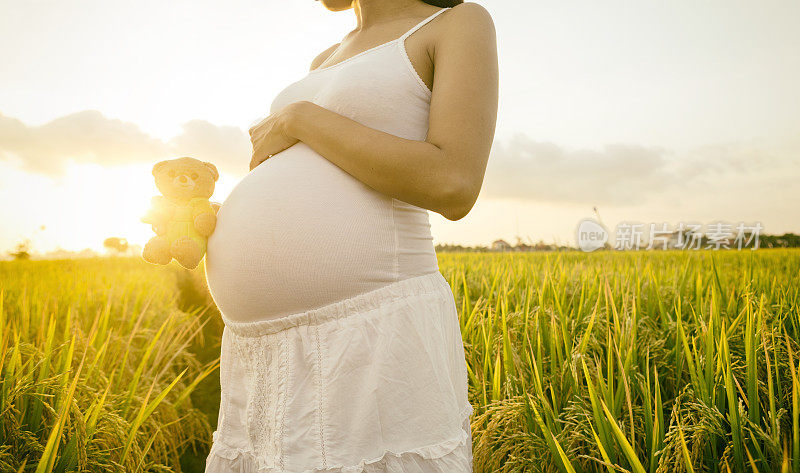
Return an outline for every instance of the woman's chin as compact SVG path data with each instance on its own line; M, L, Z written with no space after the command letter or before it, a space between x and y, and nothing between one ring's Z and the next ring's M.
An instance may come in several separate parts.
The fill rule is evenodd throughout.
M352 0L319 0L323 5L327 9L331 11L342 11L350 9L354 6Z

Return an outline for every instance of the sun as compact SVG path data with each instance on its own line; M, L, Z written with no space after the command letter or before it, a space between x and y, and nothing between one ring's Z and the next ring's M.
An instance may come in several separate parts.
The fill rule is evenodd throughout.
M107 237L123 237L133 244L143 245L152 234L150 227L139 220L149 208L151 198L158 193L152 177L150 164L141 164L111 167L95 164L71 164L66 165L63 174L46 176L17 172L14 179L4 180L0 194L9 205L4 218L18 222L13 233L1 232L3 247L12 247L17 241L30 240L34 253L43 253L60 248L71 251L79 251L87 248L100 252L104 251L103 242Z
M30 240L34 253L44 253L61 248L70 251L80 251L87 248L101 253L106 251L103 245L104 240L111 237L125 238L131 245L143 245L154 236L151 226L140 221L150 207L152 197L159 195L152 172L153 163L107 166L96 164L68 163L62 174L50 176L37 175L16 171L13 176L5 176L0 187L0 197L15 204L7 207L6 219L21 223L14 228L14 233L7 233L5 228L0 230L0 239L3 249L9 249L19 241ZM222 202L241 177L221 173L211 202Z

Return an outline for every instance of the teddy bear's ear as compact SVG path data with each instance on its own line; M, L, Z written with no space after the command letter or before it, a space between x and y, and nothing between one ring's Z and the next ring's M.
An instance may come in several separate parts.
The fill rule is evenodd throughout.
M214 182L215 181L217 181L219 177L219 174L217 169L215 165L209 162L203 162L204 165L209 169L212 174Z
M157 176L160 171L170 163L167 161L160 161L153 166L152 172L153 176Z

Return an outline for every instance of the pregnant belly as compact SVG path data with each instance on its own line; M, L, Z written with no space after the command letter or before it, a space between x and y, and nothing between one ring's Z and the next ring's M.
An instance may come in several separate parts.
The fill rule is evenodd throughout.
M260 164L241 180L221 206L215 231L209 239L206 260L206 276L211 295L223 314L230 320L247 321L274 318L311 309L383 286L395 280L396 246L391 199L373 190L340 169L301 142Z

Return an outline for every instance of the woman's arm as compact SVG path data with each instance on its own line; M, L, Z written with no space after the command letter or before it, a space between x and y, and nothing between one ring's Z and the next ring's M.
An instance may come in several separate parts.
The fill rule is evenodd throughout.
M435 46L434 86L431 101L428 136L425 141L408 140L370 128L309 102L297 102L280 111L262 130L250 130L255 144L261 138L260 146L255 146L251 167L299 140L365 184L386 195L438 213L451 220L457 220L465 216L473 206L480 190L494 133L497 107L498 74L494 26L488 12L478 5L468 3L454 8L443 33Z

